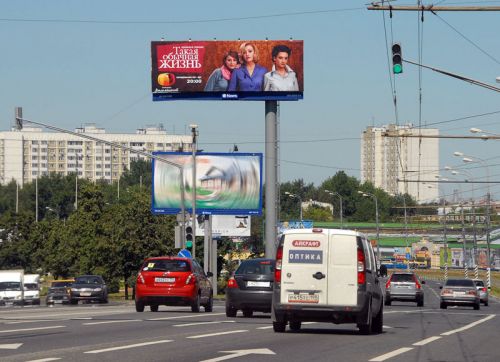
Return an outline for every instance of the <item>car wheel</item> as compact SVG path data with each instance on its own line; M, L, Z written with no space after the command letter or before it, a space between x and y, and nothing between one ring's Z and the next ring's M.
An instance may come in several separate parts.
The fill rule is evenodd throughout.
M70 302L71 305L75 305L78 304L78 300L74 299L71 299Z
M488 306L488 301L485 301L484 304L484 306Z
M383 306L381 305L379 312L372 322L373 326L373 332L379 334L383 332Z
M384 304L387 306L391 306L391 300L390 298L386 298Z
M476 305L475 303L473 307L474 309L475 310L479 310L480 308L480 304L479 301Z
M301 328L301 321L290 321L289 325L290 329L290 330L295 331L299 331Z
M107 304L108 303L108 299L106 298L103 299L99 301L101 302L99 303L103 304Z
M135 307L137 312L144 312L144 307L145 307L143 302L137 301L135 301Z
M276 321L277 322L273 322L273 328L274 332L281 333L285 332L286 326L286 322Z
M440 308L443 309L447 309L447 307L446 303L442 302L440 304Z
M423 298L421 298L417 300L417 305L418 307L422 307L424 306L424 302Z
M368 307L368 310L366 318L366 324L359 324L358 327L360 331L361 334L366 335L372 334L372 324L373 320L372 313L371 301Z
M232 318L236 317L237 313L237 309L231 306L226 306L226 316Z
M197 295L191 306L191 308L192 312L196 313L200 312L200 296L198 293Z
M213 298L214 297L210 296L208 301L206 305L204 307L205 312L212 312L213 310Z
M151 312L158 312L159 308L159 305L150 305L150 308Z
M251 318L253 315L253 311L250 309L243 309L243 316L246 318Z

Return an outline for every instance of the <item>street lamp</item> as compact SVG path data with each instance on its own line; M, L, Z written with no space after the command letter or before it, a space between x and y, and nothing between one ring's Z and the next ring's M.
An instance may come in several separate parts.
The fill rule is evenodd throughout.
M337 192L332 191L328 190L325 190L325 192L332 196L337 196L339 197L340 215L340 221L341 229L343 229L343 205L342 196ZM332 215L333 213L333 207L332 209Z
M300 221L302 225L303 219L302 203L302 199L296 194L291 193L287 191L285 191L285 195L289 196L289 197L298 199L299 200L300 210Z
M378 263L380 263L381 257L380 243L379 230L379 217L378 202L377 197L373 194L359 190L358 189L358 193L362 195L364 197L371 197L373 198L375 202L376 216L376 227L377 247L377 251Z

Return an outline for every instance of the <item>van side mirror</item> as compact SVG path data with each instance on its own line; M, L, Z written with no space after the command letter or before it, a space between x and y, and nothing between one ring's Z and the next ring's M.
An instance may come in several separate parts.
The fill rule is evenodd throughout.
M205 274L209 277L213 277L213 273L209 271Z
M426 281L424 280L421 281L422 284L426 284Z
M440 289L444 288L440 285L439 288Z

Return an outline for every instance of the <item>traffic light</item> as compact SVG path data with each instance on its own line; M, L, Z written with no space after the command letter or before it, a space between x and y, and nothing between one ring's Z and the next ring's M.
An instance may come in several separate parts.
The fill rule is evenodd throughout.
M402 60L403 62L401 45L398 43L394 43L392 46L392 53L393 73L395 74L399 74L403 72L402 62Z
M192 226L187 226L185 230L186 248L192 248L194 240L193 239L193 230Z

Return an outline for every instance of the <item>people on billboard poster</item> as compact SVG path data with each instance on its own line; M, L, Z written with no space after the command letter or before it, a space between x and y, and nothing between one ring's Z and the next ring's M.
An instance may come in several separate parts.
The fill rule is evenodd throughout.
M242 64L240 68L233 70L231 78L227 91L263 91L264 76L267 72L266 68L258 64L259 60L259 54L258 50L254 44L250 42L246 42L241 44L239 52L240 56L240 60Z
M230 50L223 55L222 66L214 70L209 77L205 86L204 91L227 91L230 79L232 74L234 70L240 67L239 55L235 50Z
M272 70L264 75L264 91L298 91L299 89L296 73L291 68L288 64L288 61L291 54L291 49L285 45L276 45L272 50L272 59L273 63Z

